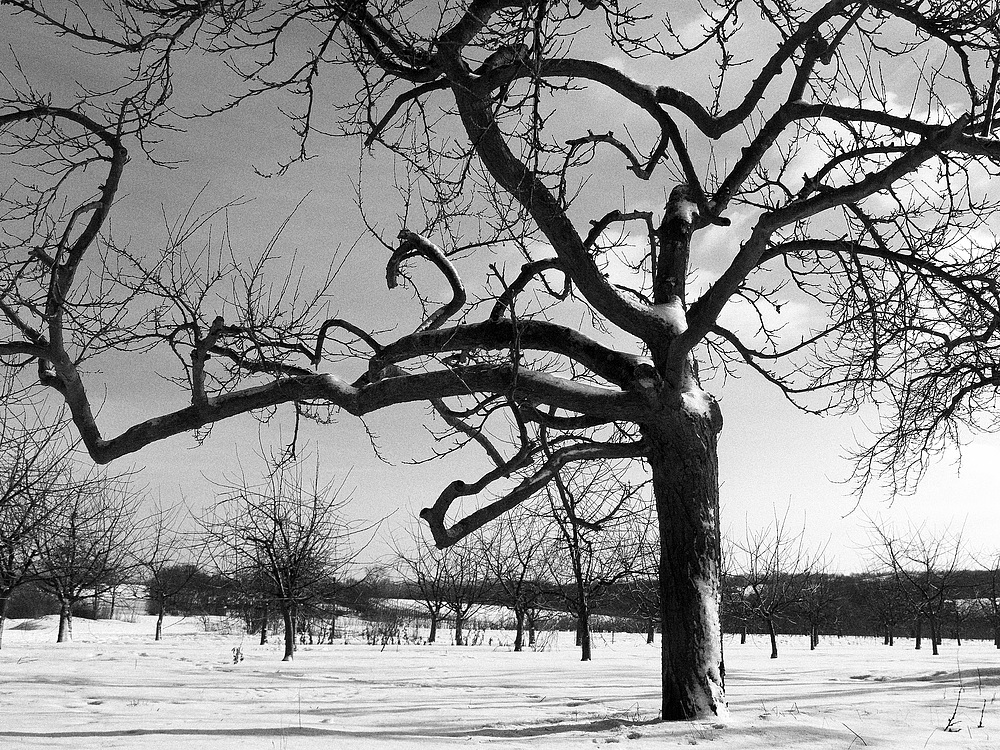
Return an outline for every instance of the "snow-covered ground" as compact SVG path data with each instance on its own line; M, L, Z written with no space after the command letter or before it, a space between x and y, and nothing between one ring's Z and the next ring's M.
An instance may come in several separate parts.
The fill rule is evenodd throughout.
M805 638L783 640L779 660L771 662L765 638L725 645L731 715L726 720L669 725L654 723L658 704L658 646L648 646L640 636L595 634L595 661L581 664L569 633L543 634L544 650L511 653L504 634L490 633L483 646L457 648L449 645L373 647L359 643L301 647L293 663L281 663L279 642L262 647L235 628L207 631L202 619L168 620L163 642L152 641L153 618L140 618L137 623L74 621L74 643L54 645L55 620L9 623L0 654L0 748L207 750L490 747L568 750L612 743L633 750L699 745L725 750L752 748L808 748L819 750L858 748L1000 748L1000 653L988 643L945 644L938 658L902 639L893 649L865 639L826 639L810 654ZM243 660L234 664L233 649L242 649Z

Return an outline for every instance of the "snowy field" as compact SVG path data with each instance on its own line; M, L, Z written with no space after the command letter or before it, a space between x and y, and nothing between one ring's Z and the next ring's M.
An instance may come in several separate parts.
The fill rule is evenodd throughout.
M154 643L152 617L133 623L75 620L73 644L55 645L55 620L8 623L0 656L0 748L207 750L490 747L568 750L608 744L636 750L704 744L716 750L755 748L811 748L817 750L859 748L1000 748L1000 653L988 643L945 644L938 658L902 639L894 648L859 639L824 639L818 651L809 653L805 637L784 639L778 662L769 661L766 639L760 637L743 645L727 640L726 658L731 715L723 721L667 725L654 723L658 705L658 646L647 646L639 636L595 634L595 661L581 664L570 634L542 634L544 650L513 654L494 632L494 643L471 647L334 645L301 647L293 663L280 663L280 643L261 646L236 630L207 632L201 619L169 620L163 641ZM234 664L234 648L242 648L243 660Z

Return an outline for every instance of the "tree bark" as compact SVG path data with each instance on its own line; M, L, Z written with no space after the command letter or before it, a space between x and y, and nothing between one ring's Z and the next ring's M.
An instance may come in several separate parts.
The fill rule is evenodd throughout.
M71 605L67 602L62 602L60 606L60 615L57 637L57 643L62 643L68 640L72 640L72 614Z
M269 618L268 605L266 602L262 605L261 612L261 622L260 645L265 645L268 641L268 622Z
M915 650L920 650L922 647L922 621L918 618L915 622L914 626L915 636Z
M283 603L281 608L284 627L284 650L283 661L290 661L294 658L295 642L295 616L294 607L288 603Z
M662 719L667 720L687 720L725 714L723 653L719 616L721 599L720 572L721 555L717 450L717 430L706 416L678 411L655 427L645 426L642 432L650 447L649 457L660 533L660 555L659 568L662 671Z
M585 591L581 586L578 592L577 629L577 644L581 649L581 661L588 661L592 660L592 650L591 635L589 623L589 603Z
M778 659L778 651L776 639L776 628L774 620L771 618L767 618L767 624L771 647L770 659Z
M164 597L161 595L159 599L157 617L155 629L155 634L154 641L160 641L162 637L162 627L164 616L165 604Z
M528 646L533 648L536 644L536 619L534 615L529 613L527 616L528 618ZM1000 648L999 644L997 648Z
M647 618L647 644L650 644L654 643L655 625L653 618Z
M514 652L521 652L523 649L524 626L525 614L523 610L515 608L515 624L516 628L515 632L514 649L513 647Z
M456 646L464 646L463 637L463 615L460 609L455 609L455 621L454 638Z
M932 650L932 655L939 655L938 645L939 647L938 628L936 618L932 617L929 620L931 634Z
M6 594L0 597L0 648L2 650L3 636L6 618L6 613L9 600L9 594Z
M438 617L436 613L432 612L430 615L430 626L428 639L428 643L434 643L436 640L438 621Z

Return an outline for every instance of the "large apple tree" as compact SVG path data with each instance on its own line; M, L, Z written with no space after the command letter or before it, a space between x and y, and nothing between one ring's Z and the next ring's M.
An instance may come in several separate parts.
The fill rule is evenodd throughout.
M748 371L804 408L823 412L879 403L882 420L857 458L859 486L883 480L894 492L911 488L930 459L970 428L990 427L997 383L998 253L996 241L998 38L996 2L985 0L681 0L628 4L610 0L110 0L94 5L64 0L1 0L0 21L15 52L41 24L54 45L75 45L86 68L102 66L104 86L68 92L22 68L5 71L0 109L0 242L0 360L61 395L93 460L103 463L237 415L282 407L321 420L331 408L360 417L409 402L426 402L460 445L485 453L494 465L478 479L452 481L421 514L441 547L453 543L534 495L573 462L629 460L650 474L659 521L664 720L721 714L725 703L719 619L719 404L704 386L721 386L720 372ZM175 236L159 254L117 243L110 222L132 157L167 160L175 127L199 128L203 117L267 101L288 116L297 145L279 171L294 176L296 162L323 150L333 134L361 140L364 168L387 171L375 201L359 186L359 209L371 229L368 245L385 249L387 287L406 282L414 260L434 264L450 290L441 302L418 287L422 322L407 334L375 334L345 316L331 317L323 283L311 292L292 276L267 289L268 263L201 264L182 255L191 243ZM84 362L158 346L174 354L185 402L112 435L102 431ZM380 216L389 182L399 194L396 225ZM219 72L218 96L198 68ZM519 269L497 261L520 253Z

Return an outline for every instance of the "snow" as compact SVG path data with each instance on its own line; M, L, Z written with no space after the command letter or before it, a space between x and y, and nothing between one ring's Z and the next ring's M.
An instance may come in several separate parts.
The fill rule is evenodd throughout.
M542 633L543 650L512 654L507 633L489 632L493 645L457 648L452 645L375 647L356 642L300 647L293 663L280 662L280 642L261 647L232 623L173 618L167 620L163 642L152 641L153 618L141 617L137 623L74 620L74 643L55 645L55 621L10 622L0 653L0 748L63 750L115 749L256 750L424 749L474 747L562 750L608 745L638 750L708 745L715 750L766 748L854 749L859 748L1000 748L1000 653L988 643L946 641L938 658L902 639L891 649L871 639L824 638L816 652L809 652L806 637L781 638L779 660L771 661L766 637L752 637L745 646L727 637L725 650L730 716L723 720L670 724L653 723L658 709L658 647L635 635L595 633L594 661L581 664L570 633ZM234 664L233 648L242 648L243 660Z
M680 200L670 204L673 208L674 212L686 223L690 225L694 223L695 219L699 216L699 212L697 203L687 200Z
M710 418L712 413L712 398L707 392L699 388L681 392L681 397L685 410L691 413L696 414L705 418Z
M678 297L673 297L668 302L655 305L652 308L655 314L659 316L675 334L680 334L687 330L687 321L685 312L682 303Z

